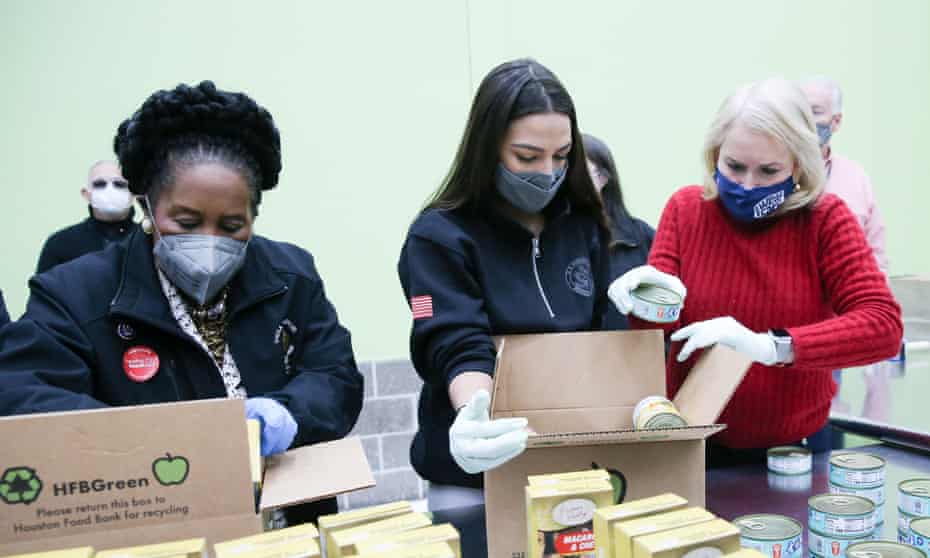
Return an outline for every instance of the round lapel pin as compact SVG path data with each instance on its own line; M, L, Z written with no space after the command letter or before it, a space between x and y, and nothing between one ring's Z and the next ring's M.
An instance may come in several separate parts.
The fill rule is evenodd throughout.
M130 325L126 323L119 323L117 326L117 333L120 338L127 341L135 339L136 334L134 328Z
M124 354L123 359L123 365L124 371L130 380L141 383L150 379L157 373L160 363L159 357L155 351L148 347L142 346L130 347Z

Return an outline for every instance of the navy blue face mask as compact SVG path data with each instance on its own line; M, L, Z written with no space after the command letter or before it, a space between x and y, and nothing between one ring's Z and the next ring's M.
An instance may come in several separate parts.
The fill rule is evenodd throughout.
M745 223L750 223L770 215L783 205L791 193L795 191L795 184L793 176L789 176L785 181L768 186L757 186L753 188L747 188L740 184L729 179L717 169L714 176L718 189L719 196L725 208L736 219Z

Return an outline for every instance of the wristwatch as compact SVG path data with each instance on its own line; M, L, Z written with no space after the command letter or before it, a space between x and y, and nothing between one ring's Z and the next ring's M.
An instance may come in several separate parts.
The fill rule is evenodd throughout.
M776 354L776 361L777 365L785 365L790 364L794 361L793 340L789 333L784 329L771 329L769 334L775 344Z

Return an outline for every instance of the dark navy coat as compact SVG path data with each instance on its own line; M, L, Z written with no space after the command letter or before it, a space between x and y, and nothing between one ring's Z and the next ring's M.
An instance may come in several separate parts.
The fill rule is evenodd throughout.
M37 265L36 273L42 273L57 265L70 261L86 254L102 250L112 243L119 242L135 231L139 229L139 225L133 222L134 210L132 210L126 219L116 222L106 222L95 219L91 208L90 216L83 221L55 232L45 242L40 253Z
M56 267L30 280L31 293L23 319L6 326L0 336L0 415L19 414L226 397L225 385L212 358L178 327L157 279L150 238L138 231L123 242ZM356 367L348 331L338 323L336 312L327 298L310 254L295 246L253 236L243 267L230 284L227 341L249 396L271 397L286 406L299 425L294 447L346 436L356 421L362 404L363 380ZM142 384L128 379L122 359L130 347L146 347L158 354L159 368L155 376Z
M410 338L412 362L424 382L419 402L419 429L411 446L411 462L420 475L433 483L481 487L482 475L469 475L456 465L449 451L448 431L455 417L448 394L449 383L462 372L493 373L495 361L494 335L600 330L608 286L607 233L590 216L572 211L566 200L558 196L546 209L546 225L538 239L513 220L489 208L480 213L458 210L427 210L411 226L399 260L398 269L401 285L415 315Z

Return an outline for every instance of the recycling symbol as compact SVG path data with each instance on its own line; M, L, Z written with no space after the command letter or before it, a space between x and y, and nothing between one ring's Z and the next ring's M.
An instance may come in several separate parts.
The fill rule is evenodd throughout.
M43 486L41 480L37 475L35 470L24 466L7 468L0 478L0 500L10 505L22 503L27 505L33 502L38 498Z

